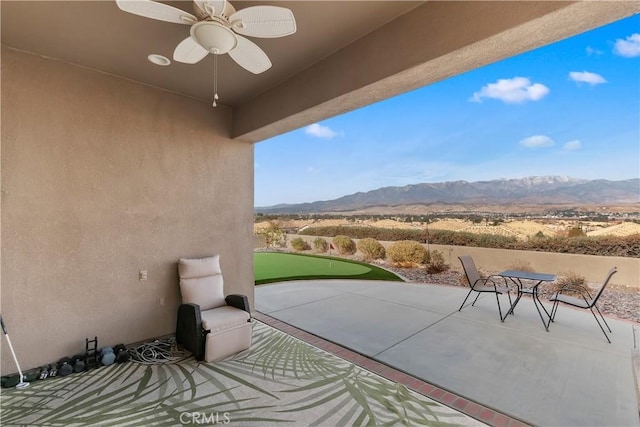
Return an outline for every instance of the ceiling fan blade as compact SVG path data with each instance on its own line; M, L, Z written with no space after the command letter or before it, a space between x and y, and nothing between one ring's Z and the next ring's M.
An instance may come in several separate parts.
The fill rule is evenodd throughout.
M198 62L204 58L209 52L201 46L190 36L180 42L174 51L173 58L176 61L189 64L194 64Z
M190 25L199 21L198 19L190 13L167 4L157 2L149 0L116 0L116 3L120 9L133 14L143 16L146 18L156 19L160 21L173 22L177 24L186 24Z
M240 34L254 37L271 38L281 37L292 34L296 32L296 22L293 14L291 10L286 8L274 6L255 6L240 10L229 17L233 30Z
M259 74L271 68L272 64L265 52L253 42L239 35L237 36L238 42L236 47L228 52L232 59L245 69L255 74Z

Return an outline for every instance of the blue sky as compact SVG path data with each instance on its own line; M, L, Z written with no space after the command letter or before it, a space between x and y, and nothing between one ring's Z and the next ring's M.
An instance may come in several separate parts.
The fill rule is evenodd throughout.
M640 14L591 31L374 104L264 141L255 145L255 206L308 202L332 199L357 192L390 186L459 180L474 181L532 176L560 175L578 178L619 180L640 177Z

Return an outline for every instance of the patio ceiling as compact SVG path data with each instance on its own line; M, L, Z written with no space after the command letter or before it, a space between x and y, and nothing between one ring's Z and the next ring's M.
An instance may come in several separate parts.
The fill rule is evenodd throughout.
M253 39L270 57L274 67L258 76L241 69L227 54L219 57L219 103L233 109L232 137L242 141L255 142L296 128L442 79L622 18L640 10L639 2L550 2L330 1L234 1L236 9L265 4L286 6L294 12L298 31L290 36L274 39ZM174 47L189 34L189 27L145 18L122 12L113 1L1 1L2 45L68 62L208 102L213 97L213 58L211 54L197 64L190 65L174 62L168 67L153 66L146 57L153 52L171 58ZM173 1L171 5L190 11L191 1Z

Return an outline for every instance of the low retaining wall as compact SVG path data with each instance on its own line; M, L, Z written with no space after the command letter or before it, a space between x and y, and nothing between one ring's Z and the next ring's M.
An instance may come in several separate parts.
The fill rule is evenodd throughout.
M518 261L527 261L535 271L560 275L572 271L584 276L588 282L601 282L611 267L618 266L618 273L612 277L611 284L640 288L640 258L598 256L531 251L510 250L474 247L430 244L428 249L441 251L452 269L461 271L462 267L457 257L464 255L471 255L478 267L484 271L495 272L506 270L511 265ZM312 243L318 236L287 234L287 242L297 237L301 237L313 247ZM386 248L394 242L380 241ZM330 243L331 238L323 237ZM353 239L356 243L358 239Z

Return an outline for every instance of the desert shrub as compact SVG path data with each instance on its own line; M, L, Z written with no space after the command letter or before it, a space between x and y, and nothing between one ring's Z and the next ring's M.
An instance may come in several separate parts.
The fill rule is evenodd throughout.
M309 250L310 246L305 240L300 237L297 237L291 240L291 246L294 250L299 251Z
M508 249L513 247L513 245L517 243L517 239L514 237L508 237L499 235L491 234L478 234L470 239L470 243L466 246L487 247Z
M323 238L321 237L317 237L317 238L313 240L313 245L314 251L321 253L327 252L329 245L327 241Z
M585 289L589 290L585 277L573 271L567 271L569 272L564 272L559 275L557 280L554 283L551 288L552 293L558 292L561 288L565 288L563 292L568 294L579 295Z
M544 239L546 237L542 231L538 231L533 237L539 239Z
M532 239L521 243L517 249L549 252L607 256L636 257L640 257L640 233L628 236L588 236L568 238L557 237L542 239Z
M340 255L353 255L356 251L356 245L354 241L350 237L343 235L338 235L333 238L332 241L333 244Z
M429 230L429 243L434 244L481 247L504 249L540 251L545 252L568 253L603 256L640 257L640 233L628 236L605 236L559 237L532 238L525 241L518 241L515 237L486 234L475 234L464 231L437 230ZM411 240L421 242L426 241L426 231L410 229L386 229L374 227L348 226L334 226L330 227L310 227L300 232L300 234L316 236L332 237L338 235L343 235L359 239L370 237L379 241L390 241Z
M506 268L509 270L515 270L529 272L533 272L535 271L529 262L525 260L516 259Z
M348 236L354 239L372 238L381 241L415 240L420 241L424 241L425 237L425 230L399 229L391 229L374 227L356 226L327 226L323 227L308 227L298 233L305 235L309 235L331 237L342 235Z
M365 238L358 241L357 245L357 249L362 253L364 257L367 261L379 259L384 259L386 255L384 246L379 242L372 238Z
M387 250L387 257L394 265L404 267L410 267L426 263L427 251L423 245L415 241L407 240L393 242Z
M449 266L450 265L446 264L444 256L442 252L437 250L431 250L427 252L426 263L426 269L427 273L431 274L435 274L443 272L449 270Z
M572 227L568 232L567 237L571 238L578 237L582 237L586 236L586 234L581 227Z

